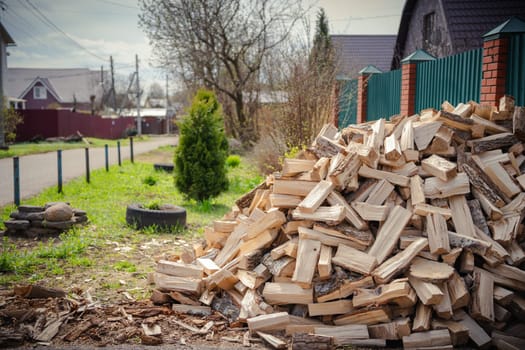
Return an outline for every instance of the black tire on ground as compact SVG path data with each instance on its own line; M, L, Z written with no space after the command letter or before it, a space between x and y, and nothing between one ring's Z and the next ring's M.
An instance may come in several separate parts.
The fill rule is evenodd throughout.
M161 210L152 210L144 208L141 204L131 204L127 206L126 215L126 222L130 225L134 225L139 229L151 226L155 226L164 229L174 228L175 227L184 228L186 224L186 210L182 207L171 205L163 205Z
M161 163L155 163L154 166L154 168L156 171L160 171L173 172L174 168L174 166L173 164Z

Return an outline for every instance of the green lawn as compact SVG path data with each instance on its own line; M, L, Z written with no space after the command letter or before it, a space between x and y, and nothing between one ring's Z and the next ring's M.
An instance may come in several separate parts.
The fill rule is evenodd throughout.
M144 275L154 267L153 255L160 252L173 251L190 243L202 236L205 226L211 225L213 220L220 218L230 210L235 200L261 182L262 178L244 157L238 166L228 168L228 175L230 182L230 189L215 199L202 203L186 200L175 188L172 174L154 171L152 164L124 162L122 167L112 166L108 173L103 169L92 171L91 184L86 184L84 178L79 178L63 186L63 194L58 194L56 187L49 188L39 195L23 202L22 204L40 205L53 201L68 201L73 207L87 211L90 223L64 234L58 238L42 241L4 237L3 244L0 248L0 285L9 286L16 282L40 282L68 288L73 281L80 283L94 279L101 280L101 276L106 276L100 288L110 290L117 288L122 275L145 280ZM137 230L126 225L125 218L126 206L131 203L141 203L146 204L153 201L181 205L187 209L187 228L177 232L158 232L153 229ZM0 227L16 207L8 206L0 209L1 216ZM171 242L151 250L145 256L142 247L146 244L161 244L158 242ZM125 247L130 251L116 251L116 247Z
M88 145L81 141L79 142L27 142L10 145L8 150L0 150L0 159L18 156L41 153L52 152L60 149L63 150L80 148L84 148ZM86 138L90 144L88 147L102 147L106 144L111 147L116 147L119 140L110 140L94 138L88 137L90 138ZM148 140L149 136L142 136L138 137L134 137L134 141L137 142ZM122 146L128 145L130 139L126 138L120 140Z

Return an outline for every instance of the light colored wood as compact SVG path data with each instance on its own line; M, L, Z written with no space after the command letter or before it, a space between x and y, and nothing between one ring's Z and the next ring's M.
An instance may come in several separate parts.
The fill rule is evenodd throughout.
M244 237L241 241L238 247L238 251L240 256L246 255L253 251L270 246L271 244L276 238L278 234L278 229L272 229L270 230L266 230L261 233L253 238L246 240Z
M438 214L442 216L446 219L450 218L452 215L452 211L448 208L439 207L424 203L419 203L415 205L414 206L414 214L416 214L422 216L428 216L434 214Z
M469 118L473 111L473 109L471 105L470 104L460 103L454 108L454 109L451 113L458 115L463 118Z
M496 274L494 274L486 270L482 271L490 275L494 281L495 284L511 289L515 291L519 291L524 292L525 290L525 281L520 281L508 278L507 277ZM479 270L481 268L477 267L473 267L473 271Z
M412 333L411 335L405 336L402 339L404 348L417 348L433 346L440 346L451 345L452 343L448 329L442 330L434 330L423 332Z
M362 219L368 221L384 221L387 217L390 210L389 206L381 205L373 205L366 202L352 202L351 204L353 209L357 212Z
M388 313L388 306L383 306L378 308L372 309L360 309L338 317L333 320L334 324L337 326L353 324L358 324L371 325L386 322L390 322L391 320Z
M477 322L464 312L457 316L460 317L459 323L461 324L469 330L469 337L474 343L479 348L487 348L491 341L490 337Z
M343 244L339 244L337 251L335 255L332 259L333 264L341 266L350 271L358 272L366 275L370 274L373 269L377 266L377 261L375 257L371 255L358 250L349 246Z
M383 171L375 169L370 168L364 165L359 168L359 175L366 178L371 178L380 180L385 179L394 185L398 185L406 188L409 184L409 178L405 176L391 173L392 172Z
M513 241L507 248L509 255L508 263L514 265L514 266L518 266L524 262L525 262L525 253L519 244L515 241Z
M362 324L350 324L342 326L318 326L314 327L314 334L326 336L334 338L334 343L340 345L350 344L353 340L362 339L369 339L369 332L367 326Z
M286 349L287 347L287 342L282 340L274 335L257 331L256 333L259 337L272 346L272 348L277 349Z
M424 203L425 203L425 196L423 188L423 181L419 175L415 175L411 177L410 178L410 190L411 194L412 204L413 205Z
M316 211L312 213L304 212L299 209L292 210L292 218L295 220L304 220L321 221L329 223L334 224L340 223L345 217L345 208L340 205L336 205L328 207L324 206L319 207Z
M282 211L276 209L272 209L256 220L250 225L248 226L242 240L246 241L252 239L256 237L263 232L270 229L279 228L287 221Z
M234 220L217 220L213 221L213 227L214 231L219 232L231 233L235 228L237 226L238 222Z
M217 271L211 275L206 278L206 284L208 289L213 289L217 286L224 290L228 290L232 289L239 280L232 272L225 268L221 268L221 269Z
M436 155L433 155L428 158L421 160L421 166L423 170L432 175L435 176L444 181L448 181L457 175L457 166L456 164Z
M421 237L415 240L404 250L388 259L375 269L372 273L375 281L379 284L387 283L406 268L417 254L428 245L428 239Z
M298 228L300 227L311 228L313 225L313 221L309 220L298 220L296 221L289 221L284 225L281 228L283 232L284 233L288 235L294 234L298 233Z
M338 205L344 207L344 217L347 222L351 224L359 230L363 230L368 227L366 222L360 218L360 217L341 194L334 190L327 198L328 203L333 206Z
M521 192L520 188L514 181L504 168L498 163L492 163L483 169L487 175L496 185L504 194L511 198Z
M270 205L274 208L295 208L300 204L304 197L291 195L271 193L269 196Z
M424 305L433 305L439 303L443 297L443 291L436 285L432 283L427 282L420 279L409 276L409 282L416 292L417 296Z
M283 179L275 179L273 182L272 193L277 194L282 194L298 196L304 197L308 195L313 188L317 185L318 181L302 181Z
M376 150L377 153L379 154L380 147L384 145L383 144L385 133L385 119L381 118L372 124L371 129L372 133L367 136L364 144Z
M156 272L162 273L167 275L180 277L201 278L205 275L202 267L190 264L186 264L181 262L176 262L164 260L158 260L156 267Z
M517 177L516 178L516 179L523 190L525 190L525 174L523 174Z
M446 281L445 283L441 284L440 288L443 292L443 296L441 299L439 303L432 305L435 314L439 317L444 319L448 319L452 318L453 314L453 311L449 293L447 285L448 284Z
M318 183L302 201L298 206L298 207L302 212L313 213L325 200L330 193L334 188L334 184L330 181L323 180Z
M457 248L452 248L449 253L441 255L441 258L444 263L446 263L451 266L454 266L457 260L461 253L462 253L463 249L459 247L455 247Z
M290 324L290 315L286 312L280 312L266 315L261 315L247 319L248 329L249 327L250 332L262 331L277 330L284 329L286 325Z
M382 205L385 201L390 195L394 189L394 186L387 181L383 179L376 184L372 189L366 201L364 201L368 204L375 205Z
M432 320L431 324L433 329L448 329L451 337L452 343L455 346L463 345L467 343L469 339L469 330L463 325L457 321L436 319L437 320Z
M506 306L511 302L514 297L514 292L501 286L495 285L493 290L494 300L494 301L500 305L505 306Z
M330 278L332 271L332 247L326 245L322 245L320 251L319 258L317 266L319 277L322 280Z
M464 173L458 173L455 177L448 181L444 181L436 177L431 177L426 179L423 187L426 198L432 199L439 198L447 198L456 195L462 195L470 193L470 186L469 177Z
M432 308L420 302L417 306L415 316L413 322L412 331L417 332L426 331L430 329L431 323L432 312Z
M372 305L380 305L388 303L398 304L394 301L401 298L406 302L406 296L413 294L413 302L406 303L409 305L400 305L403 306L410 306L410 304L414 305L416 301L416 296L412 289L407 281L394 281L388 284L382 285L374 289L359 289L355 291L352 301L355 308Z
M497 221L493 221L488 224L491 229L493 239L502 245L509 246L516 237L519 223L522 217L518 214L514 214L516 215L507 216Z
M294 176L300 173L304 172L311 171L316 163L316 161L312 160L304 159L288 158L284 158L283 163L283 169L282 167L281 175L286 177L290 176Z
M330 302L322 303L314 303L308 304L308 312L310 317L325 315L332 315L343 314L348 313L354 310L354 308L351 300L339 300Z
M380 339L393 340L401 339L401 337L411 334L410 327L410 318L403 318L401 319L397 319L391 322L368 326L369 333L372 338Z
M203 281L200 279L195 279L187 277L181 277L171 276L159 273L153 273L153 279L156 286L159 290L164 291L175 291L199 295L203 288Z
M448 292L450 299L451 306L454 310L468 305L470 300L470 295L468 290L462 277L456 272L454 273L447 283Z
M342 223L336 226L331 226L325 225L321 223L314 224L313 229L322 233L326 234L330 236L339 237L352 241L364 247L368 247L373 241L374 237L370 231L368 230L361 231L356 229L352 226L346 223ZM361 250L363 249L350 245L356 248ZM346 244L343 240L341 243Z
M295 258L297 255L298 241L297 237L295 237L291 239L278 246L271 250L271 255L272 259L276 260L286 255Z
M359 160L363 163L367 165L372 168L377 168L379 160L379 154L378 150L374 149L374 148L367 145L361 145L356 150Z
M376 257L378 265L379 264L383 263L388 256L389 256L396 245L402 231L412 216L411 212L399 206L395 206L390 212L389 216L376 235L376 240L369 249L368 254L372 256Z
M420 156L419 151L415 150L404 150L403 153L406 161L409 162L418 162Z
M292 278L292 282L296 283L304 288L309 288L311 285L318 261L321 248L321 243L316 240L304 239L300 238L298 243L297 260L295 270Z
M448 233L450 245L453 247L458 247L467 249L481 256L485 255L490 246L490 244L486 242L473 237L468 236L449 231Z
M313 303L313 293L312 289L305 289L294 283L275 283L269 282L265 283L262 295L267 303L271 305L298 304L308 304Z
M440 122L417 122L413 124L414 140L416 144L418 150L422 151L422 150L426 149L441 126L443 124Z
M355 175L362 163L356 153L351 152L349 153L345 153L339 152L336 156L332 158L328 172L327 179L331 181L335 186L338 191L342 191L346 188L351 187L352 181L357 181L356 175ZM357 183L355 187L357 188Z
M197 258L196 261L197 265L199 265L203 270L206 275L210 275L219 270L220 270L220 268L213 260L206 258Z
M475 237L476 235L474 225L470 211L465 196L454 196L447 199L450 206L450 210L452 211L452 221L456 229L456 233L466 236L471 237Z
M230 233L226 232L222 232L216 231L211 227L205 227L204 234L204 239L205 237L207 247L212 247L220 249L223 247L227 240L230 235Z
M447 150L450 146L453 135L453 131L449 128L445 126L441 126L440 128L434 137L430 149L432 152L436 152L443 151Z
M446 281L453 275L454 269L447 264L428 260L423 258L416 257L412 261L409 271L409 275L411 276L425 281L432 282Z
M353 292L359 288L370 288L375 286L372 276L366 276L362 278L354 281L345 280L340 287L329 293L317 297L317 302L325 302L337 299L342 299L347 297L353 294Z
M414 138L413 121L411 120L407 120L402 129L400 140L400 146L402 151L411 150L415 149L414 148Z
M395 134L392 134L384 139L384 153L387 160L390 160L394 161L399 159L402 157L401 148Z
M311 171L311 178L316 181L318 181L325 180L328 172L328 170L330 163L330 158L326 157L321 157L315 164L312 170Z
M471 131L472 127L474 123L473 121L469 119L463 118L458 115L441 110L442 111L438 111L437 120L443 122L443 124L452 128L452 129L456 129L462 131Z
M315 230L302 227L299 227L299 238L304 239L311 239L320 241L322 244L327 245L332 247L336 247L341 244L357 249L362 250L366 249L366 245L356 242L348 237L340 233L339 234L335 233L338 231L328 233L322 232L318 230Z
M449 242L447 225L446 220L444 216L439 214L434 214L427 216L427 228L428 242L431 254L447 254L450 250L450 246Z
M498 275L519 281L525 281L525 271L519 268L505 264L501 264L494 267L491 267L487 265L484 265L483 268L488 271Z
M411 161L406 163L402 166L400 167L393 167L391 168L391 172L405 176L410 177L414 176L419 173L420 168L413 162L415 161Z

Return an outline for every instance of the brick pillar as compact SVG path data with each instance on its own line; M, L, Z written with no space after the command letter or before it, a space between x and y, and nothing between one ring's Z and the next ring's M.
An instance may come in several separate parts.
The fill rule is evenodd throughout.
M336 81L333 86L332 93L332 121L333 125L337 128L339 127L339 122L338 118L340 111L339 101L340 97L340 82Z
M370 74L361 73L358 78L358 84L357 107L357 124L366 122L367 114L367 81Z
M402 63L402 72L401 93L400 110L400 114L408 116L413 115L415 112L416 83L417 69L417 63L409 61Z
M509 40L507 36L485 41L483 46L482 79L481 86L480 103L490 104L496 106L500 98L505 94L507 63Z

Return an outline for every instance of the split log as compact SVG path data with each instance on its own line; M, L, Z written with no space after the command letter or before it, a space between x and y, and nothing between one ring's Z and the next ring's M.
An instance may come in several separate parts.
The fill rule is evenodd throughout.
M301 333L295 333L292 338L292 342L291 346L292 350L333 350L333 338L330 336L319 335L315 334Z
M444 181L448 181L457 175L457 166L456 164L436 155L432 155L432 156L421 161L421 168L430 174L439 178Z

